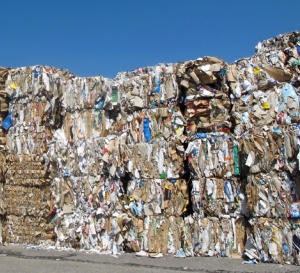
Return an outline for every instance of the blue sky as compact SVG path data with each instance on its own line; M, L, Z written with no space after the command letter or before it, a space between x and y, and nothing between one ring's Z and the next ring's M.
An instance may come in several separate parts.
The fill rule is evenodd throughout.
M150 1L144 0L111 0L107 1L97 0L53 0L49 1L37 0L10 0L1 2L1 13L0 17L1 27L0 66L9 67L31 66L37 64L54 66L60 68L66 68L80 76L91 76L100 74L106 77L115 77L117 72L131 70L149 65L154 65L158 63L184 61L208 55L217 56L228 62L252 55L256 44L261 39L266 39L282 33L300 29L300 21L299 16L300 0L289 1L269 0L252 1L240 0L207 1L195 0L154 0Z

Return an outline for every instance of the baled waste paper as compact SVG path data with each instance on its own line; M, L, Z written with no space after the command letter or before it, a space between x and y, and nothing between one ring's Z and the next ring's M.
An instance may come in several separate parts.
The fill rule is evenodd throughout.
M207 56L191 61L157 65L119 73L113 80L99 76L82 78L64 69L40 65L17 68L0 68L0 117L1 121L0 140L1 173L0 190L0 242L34 244L61 249L71 248L102 253L120 254L124 251L134 251L139 256L161 257L167 253L179 258L198 256L243 257L251 263L268 262L298 264L300 240L300 185L300 126L299 105L300 71L300 32L294 31L257 43L255 55L228 64L218 57Z

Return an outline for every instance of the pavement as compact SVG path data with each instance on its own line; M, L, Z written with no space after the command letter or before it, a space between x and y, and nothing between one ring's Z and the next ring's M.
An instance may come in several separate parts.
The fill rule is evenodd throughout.
M134 253L125 253L120 255L100 254L69 250L65 251L40 249L41 250L24 248L20 245L11 245L4 246L0 246L0 272L11 273L20 272L29 273L44 273L53 272L92 273L94 272L119 273L154 272L203 272L207 273L248 272L296 272L300 272L300 267L291 265L269 264L257 263L259 264L242 264L243 260L239 259L208 257L175 258L173 255L165 255L161 258L140 257L136 257Z

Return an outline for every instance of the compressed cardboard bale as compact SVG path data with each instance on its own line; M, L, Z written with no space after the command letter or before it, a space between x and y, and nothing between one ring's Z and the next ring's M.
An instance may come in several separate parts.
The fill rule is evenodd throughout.
M229 88L226 83L225 72L226 74L227 64L218 58L212 57L205 57L193 61L185 62L181 68L181 72L179 80L181 86L184 91L184 97L185 111L184 115L187 121L187 125L191 132L197 132L201 130L205 130L210 131L214 130L218 127L220 129L230 127L229 116L230 103L228 93Z
M186 121L178 107L170 105L169 106L157 108L138 110L131 112L120 112L117 119L111 124L110 130L111 134L118 134L122 136L122 141L128 144L149 142L149 138L151 140L156 138L160 139L162 137L169 140L174 139L180 140L183 134L183 130L186 125ZM149 133L146 138L145 129L144 128L145 120L147 120L149 127Z
M179 216L183 214L186 210L188 203L188 192L186 182L185 180L174 180L170 181L161 179L140 179L138 180L132 180L128 182L127 187L127 195L130 201L128 205L130 209L132 214L138 217L151 216L156 215L175 216Z
M189 167L193 174L197 175L199 177L209 177L213 176L218 177L224 177L228 171L235 175L239 175L239 150L238 143L235 139L233 135L221 133L214 133L210 134L202 133L197 134L199 135L194 135L190 141L186 149L186 154L188 157Z
M185 220L186 233L189 233L191 237L185 235L186 245L186 250L185 252L187 256L211 256L231 257L236 253L242 254L243 246L244 248L246 231L245 227L247 222L244 218L221 218L213 217L201 218L196 212L194 214L186 217Z
M257 54L251 57L238 60L230 66L228 73L228 79L230 82L230 90L235 100L232 110L235 114L234 117L239 128L237 131L242 131L251 124L262 127L266 125L271 127L274 123L283 124L289 124L297 121L299 115L298 110L298 96L296 92L299 82L298 78L299 74L297 62L299 58L299 52L293 42L287 43L284 49L280 44L274 41L294 39L299 34L289 33L267 40L257 45ZM288 92L290 97L285 96ZM294 82L292 78L296 79Z
M128 160L127 166L124 166L127 172L133 175L137 178L159 178L178 179L182 175L184 166L183 162L184 158L184 148L182 144L175 141L167 141L162 138L153 140L151 144L143 143L132 145L127 145L128 156L127 160Z
M128 109L151 108L155 108L168 105L169 104L175 104L179 95L178 85L176 80L176 76L174 72L174 64L163 64L153 67L149 67L142 69L138 69L128 73L119 73L115 79L115 83L118 85L119 97L120 103L124 112Z
M295 180L297 178L296 171L291 166L296 158L298 149L295 144L297 139L293 126L288 127L277 127L276 130L266 129L256 129L250 139L245 137L241 142L241 160L242 158L241 166L245 166L241 174L248 179L246 189L248 198L248 207L254 216L277 217L289 217L289 206L298 200L297 192L297 188ZM280 147L277 143L280 138ZM285 161L282 159L286 157Z
M250 257L254 257L264 262L272 262L279 263L296 264L295 258L298 258L293 255L293 241L294 243L293 235L298 233L298 228L295 226L299 225L299 221L284 219L278 219L266 218L260 217L262 218L255 218L248 220L252 227L251 232L247 236L247 241L245 247L245 255ZM293 227L294 229L290 228Z
M29 243L39 243L43 240L48 239L42 233L41 229L36 227L41 223L45 222L47 217L45 213L49 210L49 205L46 203L50 196L49 186L41 186L40 179L29 179L32 178L45 178L37 171L45 166L39 163L41 162L36 155L29 156L27 155L20 155L18 156L8 156L8 172L10 175L5 184L5 202L8 204L10 217L13 217L11 222L7 221L8 226L5 230L11 235L7 237L8 242ZM20 225L16 226L12 225L13 222L18 223L19 219L12 216L22 216L26 220ZM26 168L27 170L27 174L26 179L22 178ZM36 183L31 183L30 180L36 180ZM28 237L19 236L24 233Z
M149 254L154 253L167 253L174 254L183 247L183 242L182 238L184 225L183 219L180 217L176 217L172 216L168 217L162 216L146 216L142 219L132 216L132 220L124 233L125 245L131 250L137 252L141 250L148 252Z
M292 204L298 201L295 189L297 188L295 182L288 172L272 172L271 175L264 173L257 174L249 176L247 188L248 203L248 207L253 216L262 216L272 218L274 217L285 218L289 217L291 215L290 211Z
M247 216L248 212L246 206L246 201L245 196L241 190L241 183L237 179L229 177L224 179L216 178L207 178L200 180L192 180L192 184L193 186L191 194L192 198L193 210L203 215L208 215L212 216L221 217L224 215L230 215L235 217L240 216Z

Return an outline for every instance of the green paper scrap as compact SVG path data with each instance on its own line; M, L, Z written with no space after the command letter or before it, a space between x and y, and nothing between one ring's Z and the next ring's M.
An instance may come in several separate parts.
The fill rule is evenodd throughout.
M112 88L112 104L118 104L118 87L114 86Z

